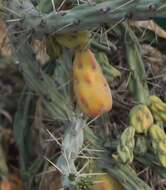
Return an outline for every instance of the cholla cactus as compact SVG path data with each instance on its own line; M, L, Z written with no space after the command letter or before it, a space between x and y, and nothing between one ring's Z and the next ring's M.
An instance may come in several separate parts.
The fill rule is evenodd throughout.
M133 160L134 155L133 154L135 143L134 134L135 136L135 129L131 127L129 127L125 129L120 138L120 141L117 147L117 151L119 160L123 163L131 163Z
M147 133L147 132L152 125L153 123L153 117L150 111L146 105L136 105L136 106L132 108L129 114L129 120L130 126L134 127L137 133Z
M162 129L158 126L157 125L153 125L150 129L150 135L152 139L152 143L154 151L161 163L165 168L166 166L166 135L163 129Z
M82 147L84 143L84 130L87 123L87 118L100 116L112 109L112 95L108 84L100 68L92 51L85 46L89 43L89 33L81 31L88 31L104 23L120 21L130 16L132 11L133 18L148 18L159 14L163 15L163 8L158 7L163 4L163 1L151 0L144 0L127 2L123 0L115 1L105 1L93 3L86 3L76 6L71 3L70 10L66 10L63 6L56 10L59 1L42 1L34 1L39 4L35 7L30 1L6 0L4 6L0 5L0 9L7 11L5 17L9 30L9 35L13 50L13 58L15 63L19 64L22 75L26 82L26 88L30 89L30 93L26 96L26 90L24 91L21 101L21 105L16 115L14 127L15 131L19 131L18 135L16 139L20 149L21 161L25 158L24 150L25 144L25 128L29 125L27 116L30 109L30 103L34 94L41 98L42 102L42 107L51 120L57 121L59 125L63 126L64 132L61 145L61 153L55 162L57 166L62 173L62 183L64 187L70 187L76 182L70 179L71 175L78 176L78 170L76 162L79 156ZM135 143L134 139L135 131L134 127L128 127L122 134L117 150L119 159L116 161L109 157L108 151L104 149L103 158L100 154L101 163L106 160L110 164L107 168L118 178L120 182L125 182L124 187L129 190L151 190L148 186L138 178L136 174L131 172L131 168L126 165L119 164L119 160L124 163L131 163L133 159L133 152ZM146 81L144 84L145 73L139 53L138 44L133 43L134 41L131 34L129 43L126 43L127 54L127 58L132 74L132 79L130 82L130 89L135 95L135 100L141 103L146 103L146 99L148 92ZM56 58L56 64L52 64L56 69L52 72L53 76L48 75L46 71L38 65L29 42L32 39L42 38L48 35L47 48L48 53L52 59ZM77 110L73 96L72 85L72 70L74 77L74 92L78 103L83 113ZM21 162L21 167L22 173L27 173L27 163ZM73 66L72 64L73 50L66 50L66 48L72 48L76 49L76 54ZM111 67L113 75L120 76L120 74ZM52 13L50 3L54 2L55 9ZM83 189L87 188L87 183L79 184ZM106 57L100 54L99 58L106 61ZM163 154L163 144L158 145ZM102 147L99 140L96 145ZM160 159L163 163L163 158L160 153ZM108 70L108 65L104 65ZM142 126L146 128L150 127L148 122L148 127ZM109 180L106 184L110 185ZM154 10L151 10L152 5ZM90 143L90 148L93 147ZM81 3L87 1L80 1ZM102 91L102 98L100 94ZM95 153L95 156L99 154Z
M139 43L137 38L129 26L125 26L125 30L129 31L125 37L125 43L127 60L128 66L129 64L130 73L129 88L132 94L135 101L140 104L145 104L145 106L148 102L149 91L148 86L146 81L146 77L144 65L143 60L141 56L141 52Z
M135 146L134 153L137 155L141 155L141 156L145 154L146 153L148 149L148 145L147 138L144 136L137 136Z
M160 119L164 122L166 122L166 103L163 102L159 97L155 96L150 96L149 99L149 106L152 111L152 112L154 115L154 117L156 117Z

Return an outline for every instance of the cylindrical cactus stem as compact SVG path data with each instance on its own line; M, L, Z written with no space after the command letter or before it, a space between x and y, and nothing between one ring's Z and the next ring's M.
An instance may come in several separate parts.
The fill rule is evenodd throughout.
M126 0L108 1L103 1L99 3L88 3L74 7L75 8L65 11L59 11L56 15L54 11L49 14L40 14L36 9L30 7L33 7L30 1L26 1L10 0L11 1L6 1L7 3L8 10L12 10L11 14L16 13L20 19L16 24L21 23L21 30L28 31L33 29L34 34L39 37L39 36L44 36L45 34L60 33L70 32L77 31L82 31L87 29L91 29L100 25L103 23L108 23L112 22L113 23L129 17L132 15L132 19L139 20L143 20L147 19L161 16L162 17L166 16L166 11L164 11L164 8L158 8L164 4L164 1L152 0L146 0L132 1L126 2ZM10 14L5 14L9 16Z
M105 74L105 75L107 79L107 81L111 83L114 79L121 76L121 72L117 69L110 63L108 58L106 54L107 53L102 52L98 52L95 54L98 62L100 64L104 74Z
M126 33L125 44L127 59L127 63L128 63L131 74L130 80L129 83L129 88L134 97L134 100L139 103L146 104L147 104L148 100L149 93L148 86L146 80L146 75L143 61L141 55L141 53L138 40L137 39L137 38L130 28L129 29L127 25L125 28L127 31L128 29L128 33Z

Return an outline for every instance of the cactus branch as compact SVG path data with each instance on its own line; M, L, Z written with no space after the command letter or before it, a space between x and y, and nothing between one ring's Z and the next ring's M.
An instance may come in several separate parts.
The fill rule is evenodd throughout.
M16 12L20 17L20 22L21 28L27 30L31 30L37 35L41 35L55 33L61 33L91 29L100 25L106 23L116 22L124 18L124 19L145 20L157 17L166 17L166 7L163 5L165 1L159 0L130 0L126 2L126 0L106 1L100 3L92 4L85 4L79 5L69 10L63 11L62 10L56 13L52 12L48 14L40 14L32 4L27 1L9 0L6 5L12 12ZM10 11L8 15L9 19L13 18Z
M126 35L125 41L125 45L127 58L127 62L129 66L131 73L131 78L129 83L129 87L131 92L133 95L135 101L139 103L147 104L148 102L149 91L148 86L146 80L146 75L144 65L141 54L140 50L140 46L136 36L135 35L131 29L126 25L125 24L125 28L128 32Z

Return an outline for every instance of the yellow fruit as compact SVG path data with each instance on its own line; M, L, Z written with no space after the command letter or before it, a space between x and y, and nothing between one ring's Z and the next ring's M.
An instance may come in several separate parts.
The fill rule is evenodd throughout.
M166 155L166 139L165 137L165 142L159 142L159 144L158 145L161 152ZM166 156L165 157L166 159Z
M146 105L139 105L135 106L135 107L131 109L129 116L129 120L130 126L134 127L137 133L144 133L144 132L146 133L149 128L150 128L153 123L153 117L150 111Z
M166 121L166 112L161 112L160 114L159 112L159 116L165 123Z
M158 142L166 140L166 135L163 129L161 128L157 125L152 125L152 126L149 131L151 136L154 141Z
M108 84L96 59L94 55L90 49L85 50L81 51L76 51L73 68L74 92L77 102L80 107L81 110L87 115L91 117L94 117L99 116L105 112L111 110L112 106L112 98L111 91Z
M10 182L6 179L2 181L1 184L1 188L0 189L3 190L13 190L13 189Z
M22 184L20 180L17 176L13 175L11 175L7 178L2 180L2 182L0 184L0 190L23 190L23 188Z
M162 102L162 101L159 97L152 95L154 96L150 96L149 99L151 104L157 104L155 105L160 104L162 105L162 103L165 108L166 108L166 105L163 104L166 104Z
M95 182L92 190L124 190L124 188L122 186L114 177L107 174L103 175L96 180Z
M152 111L152 112L154 115L155 116L159 118L165 122L166 122L166 103L163 102L159 97L155 96L150 96L149 98L149 102L150 102L149 106Z
M152 139L152 145L154 152L157 156L159 160L163 167L166 167L166 135L163 129L161 128L157 125L153 125L150 129L150 135Z
M88 43L90 39L90 32L86 31L82 31L82 32L73 33L69 33L57 35L56 34L55 39L61 46L69 48L78 48L82 47L81 48L85 47Z
M166 168L166 155L160 155L158 156L160 161L160 162L162 166Z

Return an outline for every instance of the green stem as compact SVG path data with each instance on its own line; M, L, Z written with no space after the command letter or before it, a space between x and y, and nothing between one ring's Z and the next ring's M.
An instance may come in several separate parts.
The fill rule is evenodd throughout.
M141 54L140 46L138 41L137 38L134 33L128 25L124 25L125 31L126 31L125 42L126 54L127 58L127 62L129 66L131 73L131 78L129 82L129 88L131 92L133 94L134 100L138 103L148 104L148 100L149 92L148 87L146 79L146 75L143 60Z
M33 33L37 36L42 36L46 34L71 32L91 29L104 23L117 22L124 18L129 19L127 18L131 18L134 20L146 20L150 18L161 17L166 17L166 8L163 6L164 2L159 0L138 0L140 1L131 0L126 2L126 0L106 1L100 3L92 4L85 4L77 6L72 9L64 11L60 11L56 14L53 12L49 14L40 14L33 6L30 2L23 1L19 2L16 0L10 0L7 5L8 9L12 10L12 13L10 11L7 19L12 16L13 12L18 13L14 15L20 15L20 22L11 24L20 24L21 31L33 30ZM29 7L31 8L29 11ZM164 8L158 8L163 7Z

